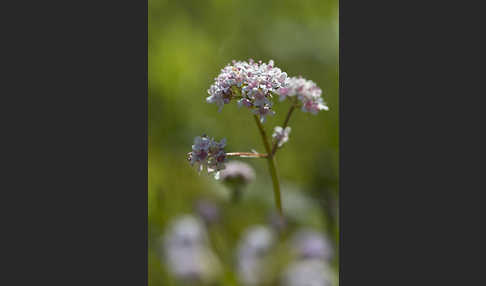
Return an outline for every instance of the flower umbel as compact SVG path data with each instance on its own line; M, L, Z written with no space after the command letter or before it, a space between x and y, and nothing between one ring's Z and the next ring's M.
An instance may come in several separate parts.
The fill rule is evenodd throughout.
M321 97L322 91L313 81L300 77L293 77L289 79L289 83L288 87L282 88L277 91L280 96L280 102L287 98L291 99L296 98L300 103L302 107L302 111L309 112L313 114L317 114L321 110L328 110L328 108Z
M224 163L227 161L226 154L224 150L226 144L226 140L224 137L219 143L212 138L210 138L205 135L202 136L197 136L194 141L194 145L192 145L192 152L189 153L188 159L191 165L196 165L200 173L206 166L206 168L208 173L214 172L216 171L215 177L219 176L219 171L224 169L225 167Z
M238 106L244 106L252 110L253 113L259 115L262 122L264 122L266 116L276 113L272 110L272 93L277 93L278 90L288 85L288 78L286 73L282 72L280 68L274 66L273 60L269 60L268 64L261 61L257 62L251 59L248 62L244 61L233 61L231 66L228 64L215 79L215 81L208 90L209 97L206 99L208 103L214 103L218 105L220 112L224 104L229 104L232 99L238 99Z

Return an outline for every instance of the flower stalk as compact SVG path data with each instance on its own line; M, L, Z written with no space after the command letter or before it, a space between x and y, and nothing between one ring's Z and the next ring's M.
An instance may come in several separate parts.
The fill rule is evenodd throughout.
M264 146L268 154L271 154L265 158L267 159L270 175L272 180L275 200L278 211L281 216L283 215L282 205L281 201L281 197L279 181L276 170L274 157L272 154L272 150L270 149L270 145L266 135L265 131L261 122L257 115L253 115L258 128L264 144Z
M227 156L230 157L232 156L244 158L266 158L268 155L264 153L243 152L242 152L233 152L229 153L226 153Z

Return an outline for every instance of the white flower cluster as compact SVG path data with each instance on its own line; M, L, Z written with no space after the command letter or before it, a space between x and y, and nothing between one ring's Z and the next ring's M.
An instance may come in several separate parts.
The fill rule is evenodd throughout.
M297 255L297 259L288 266L284 273L282 284L284 286L314 285L319 286L329 286L333 285L333 276L328 263L332 258L333 253L331 244L324 235L316 231L308 229L302 230L302 229L293 235L292 245Z
M269 228L262 225L258 225L248 228L244 236L238 245L237 256L237 271L240 282L244 285L260 285L265 284L263 280L265 279L265 259L276 242L276 238L273 232Z
M218 105L220 110L233 99L238 99L238 105L245 106L252 110L255 114L259 115L262 122L265 120L265 116L276 113L272 110L272 93L277 93L279 89L287 87L289 85L287 74L279 68L274 66L273 60L269 60L268 64L261 61L257 62L251 59L248 62L244 61L233 61L232 65L228 65L222 69L220 74L215 79L215 81L208 90L209 97L206 99L208 103L214 103Z
M315 286L331 286L335 283L333 283L331 271L328 265L318 260L305 260L291 263L285 272L283 278L281 285L284 286L300 286L304 285Z
M289 86L280 89L276 92L280 95L281 102L287 98L292 98L296 97L301 102L302 106L302 111L309 112L313 114L317 114L321 110L328 110L328 108L321 97L322 91L313 81L300 77L293 77L289 79Z
M208 235L201 221L191 215L183 215L175 219L171 224L169 228L163 237L163 243L164 257L171 273L177 278L193 284L199 282L207 283L215 281L221 273L221 267L220 262L210 247Z
M225 168L225 164L223 164L227 161L226 154L224 148L226 144L226 140L224 137L219 143L212 138L210 138L205 135L202 136L197 136L194 141L194 145L192 145L192 152L189 153L189 160L191 165L196 165L200 173L205 166L209 174L210 173L216 171L215 177L218 178L219 174L219 171Z
M274 132L272 135L274 142L278 142L277 145L279 148L285 143L289 140L289 135L291 131L291 127L286 127L285 129L281 128L283 127L277 126L274 128Z

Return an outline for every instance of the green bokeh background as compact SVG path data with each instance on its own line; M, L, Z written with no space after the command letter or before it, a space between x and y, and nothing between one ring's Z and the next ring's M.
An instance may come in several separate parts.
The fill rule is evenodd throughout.
M255 124L249 111L234 104L226 105L220 113L216 105L206 103L207 90L221 69L232 60L275 60L275 65L292 76L300 75L317 83L323 89L323 98L331 110L314 115L296 111L289 122L292 129L289 142L277 154L277 167L283 191L284 210L292 205L293 195L304 196L313 206L305 214L298 210L299 225L310 226L326 231L338 243L338 219L337 214L339 179L338 65L339 61L338 38L338 0L265 1L193 0L149 0L149 42L148 46L149 110L149 285L179 285L168 272L158 252L158 240L170 220L182 214L193 213L194 202L200 198L211 198L218 202L224 213L223 222L210 234L218 237L216 248L223 262L229 259L235 245L243 230L250 225L267 223L269 213L275 210L271 182L265 161L261 159L241 159L255 167L257 180L248 187L241 203L233 205L228 198L228 190L211 176L200 174L186 162L186 153L190 151L194 137L205 133L217 139L227 138L227 152L256 150L263 153L264 149ZM281 125L289 107L288 102L276 102L276 115L268 118L264 125L269 135L275 125ZM238 285L231 276L231 266L224 263L227 273L221 285Z

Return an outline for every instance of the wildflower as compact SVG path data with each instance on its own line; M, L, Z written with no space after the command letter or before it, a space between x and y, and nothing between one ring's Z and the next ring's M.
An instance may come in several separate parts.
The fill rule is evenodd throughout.
M238 99L238 105L252 109L254 113L260 115L263 123L266 115L273 114L272 107L272 93L277 93L279 89L287 87L288 83L288 77L286 73L282 72L280 68L274 66L274 61L270 60L268 64L260 61L258 63L251 59L248 62L244 61L233 61L231 65L229 64L221 70L220 74L216 77L214 82L207 91L209 95L205 100L209 103L214 103L219 106L219 112L225 104L230 103L232 99Z
M169 271L176 277L182 280L189 282L201 281L202 282L214 282L221 272L221 266L219 261L214 253L209 247L208 237L205 229L202 223L196 218L190 215L185 215L174 220L167 230L163 240L164 254Z
M291 127L286 127L285 129L281 128L283 127L277 126L274 128L274 132L272 135L273 140L276 142L278 142L278 145L277 145L279 148L285 143L289 140L289 135L291 131Z
M249 183L255 179L255 173L252 167L244 162L238 161L230 161L226 166L225 170L222 170L220 174L220 178L227 186L231 188L231 197L234 203L240 200L244 187Z
M194 141L194 145L192 145L192 150L189 154L188 160L192 166L196 165L200 173L205 166L208 173L215 172L215 177L219 177L219 171L225 169L225 164L223 164L227 161L226 154L224 148L226 144L226 140L224 137L219 143L213 139L205 135L201 136L197 136Z
M261 285L265 277L265 267L264 260L272 246L274 245L275 239L273 232L265 226L254 226L246 231L243 239L239 243L237 253L237 267L239 280L245 285Z
M261 158L266 157L268 164L273 187L275 200L278 211L282 214L282 206L279 181L276 170L274 157L277 147L281 147L288 141L291 128L286 126L293 111L296 107L310 113L315 114L321 110L329 110L321 97L322 91L314 82L300 77L289 78L287 74L275 65L273 59L266 63L251 59L247 61L233 61L222 69L207 91L209 95L206 99L207 102L216 104L220 112L224 106L235 99L240 107L244 106L252 112L266 149L267 154L254 154L245 157ZM228 156L245 156L243 152L226 153L224 149L226 142L224 138L220 143L206 136L196 137L188 158L191 164L196 166L200 173L205 167L208 173L215 172L215 178L219 179L220 171L225 169L225 165ZM292 105L286 117L284 127L276 127L272 136L274 141L273 147L271 149L264 129L261 123L265 122L268 115L274 115L273 104L273 96L280 96L280 101L288 98L292 101ZM236 186L232 197L237 202L240 191ZM297 203L297 208L303 205Z
M252 167L244 162L238 161L233 160L226 164L226 168L221 172L220 177L223 182L230 183L235 183L245 185L249 183L255 179L255 173Z
M322 91L313 81L300 77L293 77L288 80L288 86L280 89L276 92L280 95L280 102L288 98L296 98L300 101L301 107L303 112L309 112L313 114L317 114L321 110L328 110L328 108L321 97Z
M332 247L330 243L326 237L320 233L312 230L301 230L294 236L293 241L293 246L296 251L298 256L303 259L310 259L308 258L325 260L327 261L331 259L333 254Z
M284 286L299 286L303 285L320 286L329 286L333 285L332 281L332 275L330 271L328 266L323 262L318 260L305 260L291 263L285 271L283 277L281 285Z
M167 236L165 238L165 244L175 247L198 247L204 245L208 242L208 239L206 231L200 221L195 217L191 215L184 215L175 219L171 224L167 232Z

